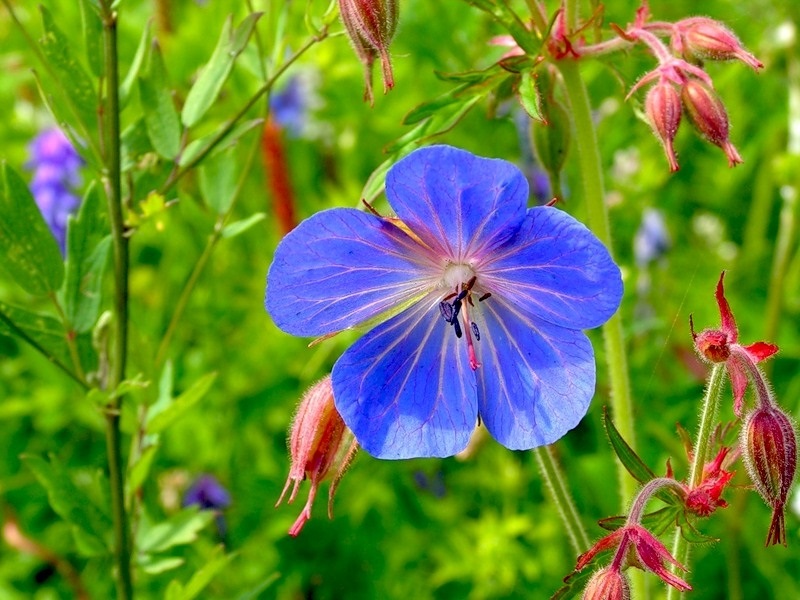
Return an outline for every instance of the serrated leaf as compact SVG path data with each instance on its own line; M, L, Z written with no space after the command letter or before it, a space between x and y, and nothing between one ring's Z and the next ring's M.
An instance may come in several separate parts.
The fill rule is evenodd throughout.
M232 15L227 18L216 46L211 57L190 90L182 111L181 119L185 127L190 127L197 123L214 102L231 72L235 61L246 45L262 13L252 13L245 18L235 31L232 31Z
M42 295L55 291L60 287L64 277L64 266L58 245L47 225L27 186L20 176L4 162L0 170L0 263L18 284L31 294Z
M199 182L202 195L208 205L220 215L227 213L234 198L234 192L236 173L236 159L232 152L224 152L205 160L199 169Z
M44 31L44 36L39 40L42 52L56 77L59 86L69 100L71 109L85 132L89 142L94 141L97 128L97 108L98 100L96 90L91 78L77 59L69 39L58 27L51 13L44 6L40 6Z
M143 520L136 549L143 553L159 553L175 546L189 544L195 541L198 533L214 519L215 515L214 511L201 511L196 505L183 510L165 521L152 525L148 525Z
M168 78L162 54L157 43L153 43L146 75L139 79L140 98L144 111L144 118L150 141L158 154L169 160L175 159L180 151L181 137L181 126L180 121L169 86Z
M540 121L545 121L541 108L539 93L536 84L536 79L534 75L531 71L527 70L521 73L518 91L518 95L520 103L527 114L533 119Z
M138 78L140 71L145 63L151 46L150 41L150 32L151 22L147 21L141 36L129 70L120 86L119 97L120 107L124 108L127 104L134 86Z
M168 427L180 418L204 396L210 388L216 377L216 373L209 373L199 379L191 386L161 411L156 411L156 404L152 407L147 421L146 428L147 433L152 434L157 434L161 433Z
M93 552L102 547L107 554L110 548L106 535L111 529L111 519L95 505L91 501L73 482L63 465L53 456L47 461L37 456L25 455L21 458L47 492L51 507L61 518L80 530L80 534L76 541L83 549Z
M98 77L103 77L104 71L102 41L102 23L97 9L90 0L80 0L80 6L82 33L86 57L91 70L94 75Z
M230 224L224 227L221 234L223 238L231 238L243 233L266 218L266 213L257 213L247 218Z
M70 358L69 351L65 338L65 333L61 323L52 317L31 311L27 309L10 305L0 301L0 313L12 321L15 326L17 327L52 356L65 364L69 364ZM15 336L18 334L0 317L0 335Z
M83 199L77 215L70 216L68 225L66 275L64 285L58 294L68 321L74 330L81 333L90 330L96 322L100 311L102 296L102 280L110 252L112 240L110 235L106 233L109 227L104 209L99 185L92 182Z

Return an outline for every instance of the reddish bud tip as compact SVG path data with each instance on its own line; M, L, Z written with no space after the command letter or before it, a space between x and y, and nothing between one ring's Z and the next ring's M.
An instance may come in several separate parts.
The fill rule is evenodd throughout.
M364 98L372 104L372 91L371 78L373 61L379 57L381 61L385 93L394 87L394 81L388 49L396 30L398 18L398 0L339 0L340 15L348 35L355 50L365 69L366 88Z
M786 534L784 524L783 512L796 470L797 451L795 427L789 417L774 403L767 403L759 406L746 417L740 441L744 463L757 490L773 511L772 521L765 545L781 544L786 545Z
M720 23L712 19L703 17L696 17L677 22L675 26L681 40L681 50L695 57L713 60L740 60L755 70L763 68L763 64L754 56L745 50L734 33Z
M587 583L582 596L582 600L630 600L630 585L626 576L618 569L608 566L594 573Z
M695 335L695 347L700 356L712 362L717 363L726 362L730 356L730 351L728 335L722 331L718 330L705 330L700 333Z
M276 505L280 504L290 487L292 488L288 501L290 503L294 501L300 483L308 478L311 485L305 507L288 533L293 536L298 535L305 523L310 518L312 505L320 483L329 477L333 477L329 497L329 517L334 493L337 485L357 449L357 443L336 409L334 403L331 378L327 376L307 390L299 406L290 430L289 447L291 462L290 472L281 495Z
M645 109L647 116L654 131L661 141L664 147L670 166L670 170L676 172L679 168L673 145L673 141L676 135L681 119L681 100L679 94L673 85L666 81L662 80L650 88L645 99Z
M681 97L685 111L695 128L707 139L724 150L731 167L743 162L738 152L729 139L729 122L726 110L720 98L709 85L695 79L690 79L682 86Z

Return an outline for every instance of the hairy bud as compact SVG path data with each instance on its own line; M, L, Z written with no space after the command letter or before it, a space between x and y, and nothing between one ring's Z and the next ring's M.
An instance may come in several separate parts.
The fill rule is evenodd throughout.
M612 566L608 566L594 573L587 583L582 596L582 600L630 600L630 586L626 575Z
M740 60L755 70L763 68L763 64L754 56L745 50L735 34L718 21L705 17L693 17L675 23L675 35L673 39L673 46L677 51L697 58L713 60Z
M681 97L685 111L696 129L709 141L723 149L731 167L743 162L736 149L729 139L729 122L726 110L720 98L709 85L695 79L690 79L682 86Z
M674 140L681 120L681 97L673 85L667 81L662 80L650 88L645 99L645 111L655 133L663 144L670 166L670 170L676 172L679 168L673 145Z
M741 444L742 455L751 479L760 495L773 510L772 520L765 545L786 544L786 536L784 520L784 509L796 470L797 449L795 428L789 417L773 402L762 404L747 416L742 429Z
M339 0L340 15L355 51L365 68L366 87L364 96L366 101L373 102L372 83L372 68L375 58L380 57L383 72L384 94L394 87L394 82L388 47L396 31L398 16L398 7L397 0Z

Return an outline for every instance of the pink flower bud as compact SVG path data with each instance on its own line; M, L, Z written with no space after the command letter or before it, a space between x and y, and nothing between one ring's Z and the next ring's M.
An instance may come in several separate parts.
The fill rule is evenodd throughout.
M595 572L589 580L585 588L582 596L582 600L630 600L630 586L627 577L618 569L616 569L612 566L608 566L596 572Z
M290 535L297 536L311 515L311 509L320 483L330 476L334 477L329 492L328 515L332 519L332 502L337 485L358 447L352 432L347 428L335 407L330 376L326 376L307 390L299 406L290 430L289 446L291 465L286 483L276 506L280 504L291 485L292 490L287 503L293 502L297 493L300 482L308 478L311 483L306 505L289 531Z
M339 0L340 15L351 42L365 69L366 88L364 98L372 104L372 66L375 58L380 57L383 72L384 94L394 87L394 82L388 48L396 30L398 17L398 7L397 0Z
M680 21L675 24L676 35L673 40L673 44L678 52L685 52L692 56L704 59L717 60L731 60L738 59L756 70L763 68L763 64L754 56L745 50L734 33L728 29L722 24L712 19L704 17L694 17Z
M743 162L738 152L729 139L729 123L728 116L722 101L710 86L695 79L690 79L682 86L681 97L686 113L697 130L707 139L724 150L731 167Z
M647 116L654 131L663 144L670 166L670 170L676 172L679 168L673 146L673 142L681 120L681 102L680 95L672 84L665 80L661 80L650 88L645 99L645 109Z
M773 510L772 520L765 545L781 544L786 545L786 536L784 520L784 509L795 474L797 453L795 428L789 417L774 403L763 403L746 417L742 430L741 443L743 458L751 479L759 493Z

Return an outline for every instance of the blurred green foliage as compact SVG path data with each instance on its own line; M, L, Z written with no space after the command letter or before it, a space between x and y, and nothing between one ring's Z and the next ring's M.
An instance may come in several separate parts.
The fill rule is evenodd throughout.
M141 42L146 56L126 93L122 122L130 171L131 279L130 393L124 407L125 453L141 441L141 408L182 396L187 409L152 437L137 505L136 593L143 598L177 597L204 566L211 581L199 598L358 598L546 598L557 589L576 561L530 454L510 452L488 439L469 459L381 462L360 454L336 493L334 521L327 521L322 501L298 539L285 535L302 504L273 508L287 475L286 431L302 391L327 372L351 339L344 335L312 347L279 331L263 309L265 275L282 232L270 173L265 172L260 121L213 156L203 170L192 169L162 193L180 146L216 132L242 108L281 62L310 39L327 9L327 2L128 0L119 3L119 49L122 78L126 77ZM768 366L778 400L796 418L800 417L800 258L798 232L800 57L797 42L798 9L788 2L711 0L702 4L703 14L725 21L767 66L758 76L739 63L707 65L733 123L732 136L746 163L730 170L722 153L683 126L676 141L682 169L671 175L659 144L641 117L641 95L623 100L632 83L652 66L652 58L636 50L584 65L584 73L596 111L616 253L627 283L623 306L640 454L654 472L663 473L668 458L680 479L688 464L675 424L694 430L706 368L694 356L687 323L690 312L700 327L718 324L713 292L720 270L729 269L726 286L744 340L772 339L782 350ZM43 600L76 596L79 584L95 599L113 595L110 558L102 552L109 518L102 400L87 394L29 345L0 326L0 506L5 541L0 546L0 598ZM411 129L402 122L410 110L455 86L436 75L490 67L504 51L487 43L504 32L483 13L458 0L400 0L400 26L392 47L396 88L370 107L362 102L362 69L338 23L275 86L279 93L293 76L308 81L314 98L301 135L279 132L298 219L330 206L356 206L372 172L387 158L383 150ZM787 512L789 547L763 548L770 512L747 487L745 470L739 465L727 507L699 526L721 542L694 550L690 580L699 599L800 597L800 509ZM57 106L65 102L59 69L46 69L4 7L0 9L0 88L2 159L26 177L26 146L39 130L54 123L37 90L37 78ZM614 460L600 424L608 390L599 332L592 332L599 364L597 396L586 419L556 447L584 522L595 538L603 534L596 520L621 513ZM523 164L517 100L483 99L440 141ZM198 71L211 57L224 24L238 28L252 11L263 11L236 61L226 45L216 75L230 77L186 108ZM62 34L89 81L98 72L96 40L82 37L81 3L46 1L46 17ZM202 472L215 475L231 493L224 536L207 515L180 512L180 500L191 481ZM636 266L632 242L646 207L662 210L672 244L655 264ZM57 317L49 300L30 295L5 275L0 280L0 302ZM167 349L158 349L183 290L199 260L205 262ZM575 163L567 159L564 209L584 218ZM34 40L43 37L43 20L33 3L11 2L20 20ZM695 2L651 2L657 20L674 20L693 14ZM632 21L635 2L616 0L605 6L605 25ZM77 509L96 534L89 539L61 518ZM80 338L85 366L97 358L89 332ZM266 116L265 98L245 113L248 121ZM86 188L93 178L91 148L84 148ZM92 127L92 111L78 103L76 112ZM785 253L785 277L778 285L774 271ZM112 281L106 273L103 308L108 308ZM142 542L167 530L166 543ZM221 229L239 221L249 227Z

